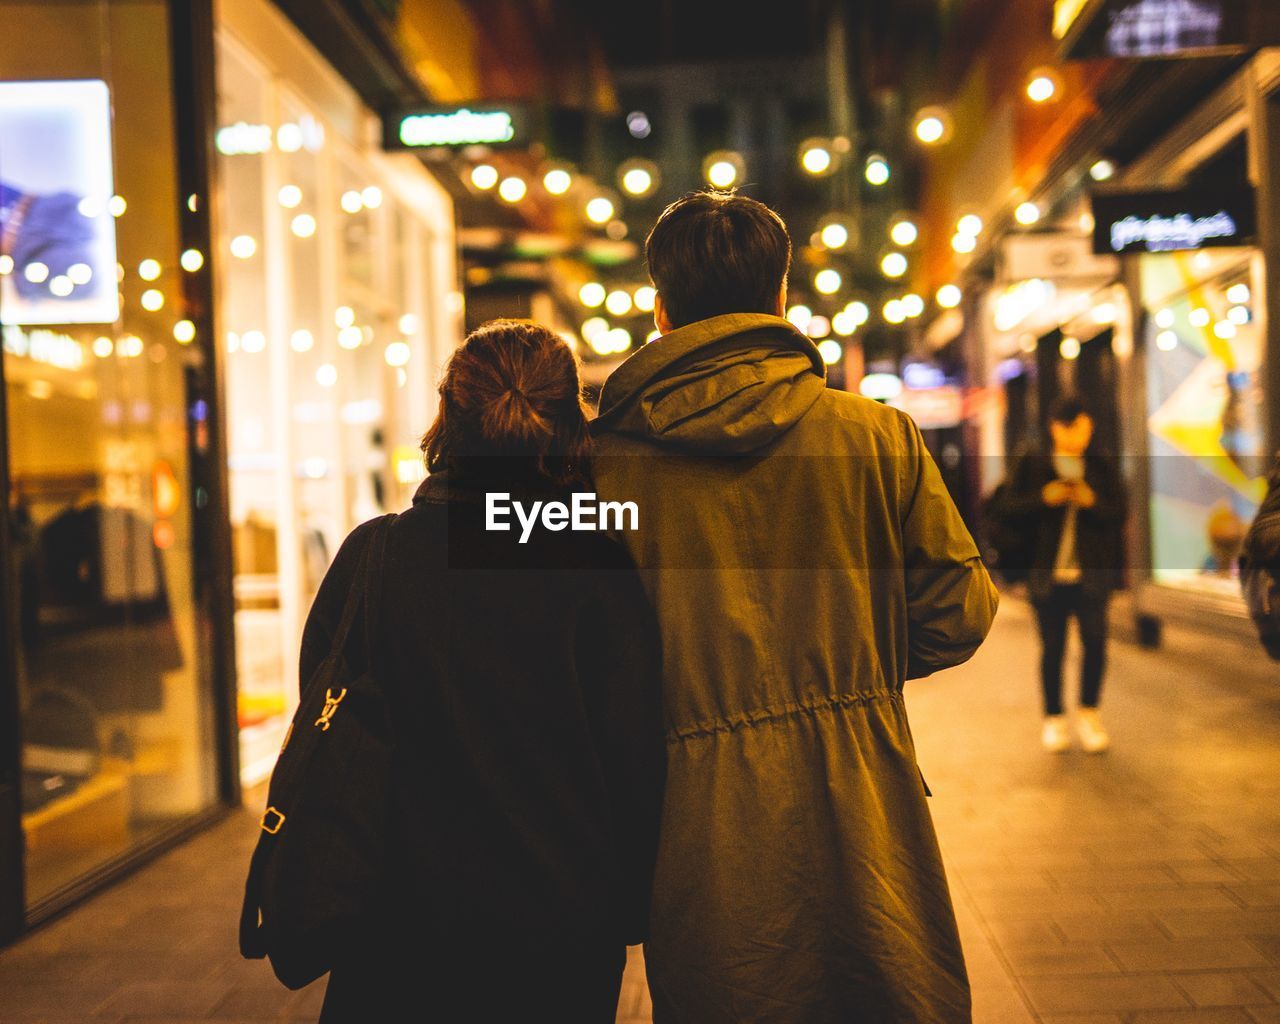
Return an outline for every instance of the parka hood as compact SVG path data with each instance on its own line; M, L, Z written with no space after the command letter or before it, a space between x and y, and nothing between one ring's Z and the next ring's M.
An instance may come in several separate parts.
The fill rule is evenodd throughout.
M814 344L784 318L763 314L727 314L687 325L644 347L607 378L593 430L645 438L664 446L720 454L741 454L758 449L788 431L811 407L825 389L825 366Z

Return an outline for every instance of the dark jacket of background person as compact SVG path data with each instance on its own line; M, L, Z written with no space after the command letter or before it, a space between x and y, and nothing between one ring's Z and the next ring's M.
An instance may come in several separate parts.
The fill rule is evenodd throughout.
M653 614L625 550L602 535L535 529L525 545L515 532L486 532L483 492L497 489L523 500L564 497L544 488L512 486L510 478L460 483L436 472L421 486L411 509L394 521L388 537L375 665L391 702L396 757L386 901L379 924L333 969L322 1021L477 1020L538 1019L541 1003L553 1000L558 1021L612 1021L625 948L645 938L664 769L658 642ZM317 596L302 640L301 677L306 681L327 653L369 524L347 538ZM613 971L614 988L597 1013L589 1009L592 981Z
M1277 456L1269 477L1266 495L1245 537L1240 558L1240 573L1243 592L1252 618L1259 631L1259 638L1270 657L1280 661L1280 456Z
M955 920L902 697L903 682L966 661L983 641L996 611L997 594L913 422L896 410L825 387L823 362L812 343L782 318L734 313L685 326L638 352L608 379L596 423L596 485L602 500L635 500L640 530L623 534L657 607L663 641L668 777L646 964L657 1024L767 1021L782 1024L970 1021L970 997Z
M1077 510L1076 551L1081 571L1080 586L1085 594L1102 599L1126 584L1124 528L1128 513L1127 492L1113 457L1085 454L1084 480L1097 496L1094 506ZM1031 542L1027 551L1027 588L1034 601L1046 599L1054 587L1054 569L1066 516L1066 506L1053 507L1046 505L1041 494L1046 485L1058 478L1051 455L1030 451L1017 459L1010 472L1009 486L1000 503L1000 513L1008 524L1005 528L1026 531Z

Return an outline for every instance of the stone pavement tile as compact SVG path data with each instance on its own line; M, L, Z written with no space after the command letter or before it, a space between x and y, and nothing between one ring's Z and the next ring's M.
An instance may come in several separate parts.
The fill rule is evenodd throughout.
M1164 837L1147 836L1113 842L1101 842L1090 845L1087 849L1089 856L1097 862L1112 865L1124 864L1133 865L1151 864L1162 865L1171 860L1196 860L1207 856L1206 848L1200 842L1184 837Z
M1053 869L1048 872L1061 890L1068 891L1100 891L1156 888L1168 889L1179 881L1163 863L1147 865L1121 865L1107 864L1071 870L1067 869Z
M1041 947L1066 944L1066 940L1062 933L1052 922L1040 916L1032 918L1001 919L1003 918L985 919L984 927L998 946L1002 947L1007 944L1035 945Z
M1102 945L1077 943L1047 946L1004 943L1000 945L1000 951L1015 976L1046 975L1066 975L1119 973L1119 966Z
M1091 941L1109 942L1168 939L1166 932L1147 914L1122 911L1108 911L1100 913L1085 913L1053 914L1052 920L1068 942Z
M1231 884L1227 886L1227 891L1246 907L1251 908L1267 907L1280 909L1280 882L1250 883Z
M1272 965L1280 967L1280 937L1269 936L1252 936L1249 941L1267 957Z
M5 1006L0 1005L0 1024L86 1024L86 1017L82 1015L68 1016L63 1012L24 1014L17 1016L10 1016ZM123 1018L112 1016L96 1016L92 1017L92 1024L123 1024Z
M1244 939L1190 939L1153 942L1110 943L1108 948L1126 971L1184 971L1265 967L1269 963L1260 951Z
M652 1006L646 981L642 949L638 947L629 947L619 1000L617 1016L617 1024L648 1024L652 1014Z
M1248 1015L1242 1009L1228 1008L1210 1008L1205 1009L1149 1011L1137 1012L1130 1020L1130 1024L1252 1024Z
M1267 857L1263 858L1235 859L1225 859L1223 862L1247 881L1268 882L1280 882L1280 857Z
M1041 1015L1039 1024L1124 1024L1123 1019L1119 1014L1104 1013L1076 1013Z
M974 1024L1034 1024L1034 1020L1021 989L1008 972L1002 956L979 919L962 903L957 909L957 921L965 956L972 998Z
M1099 891L1094 894L1105 906L1116 909L1157 911L1182 908L1226 909L1237 908L1238 904L1225 889L1215 886L1182 886L1178 887L1142 889L1113 889Z
M1155 912L1156 920L1175 938L1211 937L1236 935L1280 937L1280 913L1265 909L1242 909L1238 908L1227 910L1164 910Z
M1221 883L1239 883L1241 879L1238 873L1224 864L1206 858L1201 860L1181 860L1172 862L1165 865L1180 882L1192 884Z
M211 1010L211 1015L218 1017L244 1017L260 1016L278 1019L285 1015L294 995L271 976L269 979L247 976L242 979L229 980L227 991ZM316 983L322 990L327 982L322 980Z
M291 997L285 1007L285 1018L292 1021L317 1021L322 1008L326 988L324 984L317 982L299 991L291 993Z
M173 981L130 981L122 985L96 1009L98 1013L129 1016L143 1014L155 1017L200 1017L208 1015L227 993L226 984L220 983Z
M1057 888L1044 870L1023 868L1003 871L957 871L956 876L960 888L969 893L998 893L1008 891L1035 892L1046 892L1053 891Z
M1246 836L1239 836L1227 838L1217 838L1212 836L1202 839L1202 845L1220 859L1241 859L1274 860L1280 853L1275 843L1259 839L1268 833L1266 824L1259 815L1250 815L1257 825L1251 822L1250 833Z
M51 956L19 947L5 952L0 957L0 992L4 992L10 985L25 982L36 984L73 984L82 977L95 971L99 958L90 954ZM4 1003L0 1002L0 1012Z
M1044 976L1023 979L1022 984L1035 1010L1040 1014L1093 1012L1102 1007L1118 1012L1148 1009L1189 1008L1190 1002L1164 975L1141 975L1062 977Z
M100 982L71 985L62 985L45 981L17 981L6 984L0 996L0 1009L5 1015L3 1019L23 1022L52 1015L78 1017L82 1020L90 1019L119 985ZM103 1016L112 1016L109 1012L103 1011Z
M1086 911L1101 911L1106 908L1092 894L1055 892L1032 894L1003 891L971 893L971 898L978 911L986 918L998 918L1007 914L1015 914L1025 911L1028 906L1034 906L1038 912L1048 915ZM1236 905L1228 901L1227 906Z
M1196 1007L1267 1005L1273 1002L1270 995L1244 972L1207 972L1203 973L1186 973L1171 975L1171 979L1191 1000Z
M1017 991L1003 986L974 983L972 999L973 1024L1035 1024L1036 1018L1028 1008L1025 1000Z

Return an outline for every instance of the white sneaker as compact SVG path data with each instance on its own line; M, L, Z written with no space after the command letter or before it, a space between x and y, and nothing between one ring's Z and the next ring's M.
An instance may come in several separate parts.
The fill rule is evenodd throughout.
M1101 721L1097 708L1081 708L1078 713L1077 728L1080 741L1083 750L1089 753L1101 753L1108 749L1110 742L1109 735Z
M1067 751L1070 746L1070 733L1066 716L1061 714L1048 716L1044 719L1041 738L1044 749L1051 753L1061 753Z

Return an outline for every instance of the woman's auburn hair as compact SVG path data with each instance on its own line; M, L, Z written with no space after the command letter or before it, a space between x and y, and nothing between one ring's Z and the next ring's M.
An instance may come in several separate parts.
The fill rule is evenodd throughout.
M436 418L421 440L427 468L434 473L461 459L498 456L531 460L537 471L559 486L570 486L588 479L591 442L577 359L565 340L548 328L531 320L500 319L485 323L470 334L448 360L439 386L440 404Z

